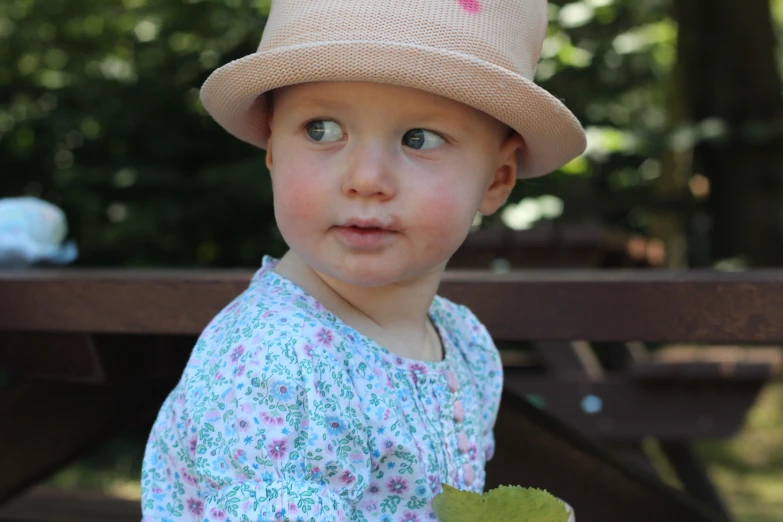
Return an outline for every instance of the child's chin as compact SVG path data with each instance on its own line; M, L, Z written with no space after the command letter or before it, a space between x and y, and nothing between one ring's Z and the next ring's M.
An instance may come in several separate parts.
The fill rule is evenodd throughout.
M391 274L374 271L368 268L363 270L350 272L344 271L334 274L341 282L349 285L369 288L386 286L400 281Z

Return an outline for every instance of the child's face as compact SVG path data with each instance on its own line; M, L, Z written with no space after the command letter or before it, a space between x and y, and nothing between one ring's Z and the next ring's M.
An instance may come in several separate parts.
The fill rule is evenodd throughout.
M524 144L521 138L495 119L466 105L423 91L389 85L357 82L322 82L296 85L276 91L266 160L272 176L276 220L286 242L311 268L352 285L377 286L415 280L440 271L465 239L477 211L490 215L502 205L517 179L515 151Z

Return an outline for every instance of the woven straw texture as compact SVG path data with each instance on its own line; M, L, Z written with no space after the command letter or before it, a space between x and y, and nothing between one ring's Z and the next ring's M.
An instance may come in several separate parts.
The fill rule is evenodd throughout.
M542 0L274 0L258 52L229 63L213 72L202 87L201 98L206 109L218 123L235 136L264 149L269 135L263 93L283 86L316 81L371 81L420 89L458 101L483 111L510 126L524 137L526 146L519 156L521 178L540 176L558 168L583 152L586 144L583 129L572 113L560 101L532 82L547 27L547 2Z

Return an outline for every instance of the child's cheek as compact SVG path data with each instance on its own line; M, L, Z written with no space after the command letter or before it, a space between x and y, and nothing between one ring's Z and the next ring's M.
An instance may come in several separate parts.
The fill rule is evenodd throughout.
M317 172L311 172L311 166L304 162L287 163L284 170L276 172L274 187L274 202L276 218L282 231L305 233L307 228L316 228L333 224L321 222L330 219L329 215L324 215L324 206L328 207L328 202L325 196L330 193L326 188L319 186L320 177Z
M431 239L431 248L442 252L443 255L449 256L453 254L465 238L473 221L472 202L463 197L460 192L447 187L439 187L438 189L423 194L417 217L421 232Z

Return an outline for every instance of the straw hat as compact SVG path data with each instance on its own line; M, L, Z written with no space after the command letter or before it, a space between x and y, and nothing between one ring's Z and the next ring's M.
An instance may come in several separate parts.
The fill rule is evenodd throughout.
M206 109L217 122L236 137L262 148L266 147L268 133L263 92L284 86L315 81L369 81L420 89L458 101L478 109L507 124L525 138L527 148L520 155L520 178L529 178L543 175L560 167L585 151L585 136L579 121L561 102L532 82L547 28L547 0L274 0L258 52L229 63L213 72L201 88L201 100Z

